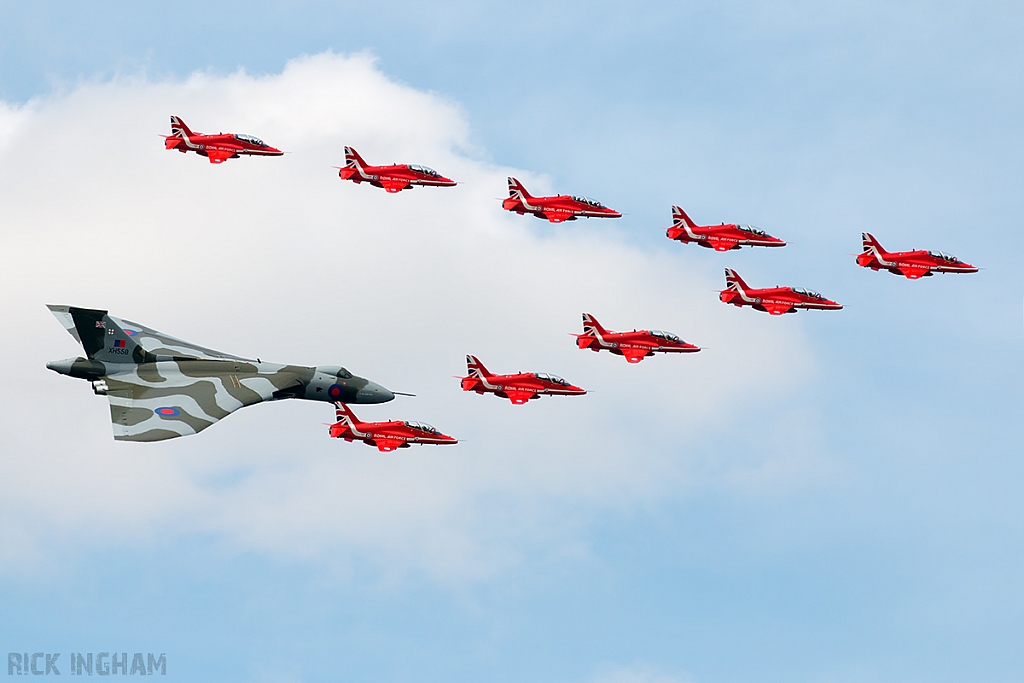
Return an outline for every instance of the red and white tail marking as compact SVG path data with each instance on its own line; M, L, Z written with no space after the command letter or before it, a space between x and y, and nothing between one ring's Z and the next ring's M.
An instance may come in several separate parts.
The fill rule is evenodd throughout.
M336 410L336 422L344 424L350 427L359 422L358 419L347 405L341 402L335 402Z
M344 149L345 152L346 166L362 170L361 169L367 165L366 163L354 148L347 146Z
M508 177L509 197L521 200L532 198L532 197L520 181L513 177Z
M603 336L607 331L597 320L593 315L586 313L582 313L583 325L583 331L584 335L592 335L598 337Z
M741 292L745 292L748 286L734 270L727 268L725 269L726 285L727 289Z
M472 355L467 355L468 376L475 378L485 378L493 376L479 360L479 359Z
M170 117L171 137L175 137L187 139L193 135L193 133L179 117L172 115Z
M884 249L877 240L870 233L864 232L862 234L863 252L872 254L877 257L886 253Z
M672 206L673 227L684 226L691 228L696 227L696 225L689 217L681 207L677 206Z

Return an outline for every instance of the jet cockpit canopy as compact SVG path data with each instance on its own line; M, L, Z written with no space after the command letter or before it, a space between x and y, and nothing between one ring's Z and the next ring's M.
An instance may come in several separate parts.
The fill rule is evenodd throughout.
M576 201L600 208L603 208L603 205L598 201L594 199L584 196L573 196L572 199Z
M819 293L812 290L801 288L793 288L793 292L812 298L821 299L824 297Z
M431 168L426 166L415 164L410 164L409 167L410 170L432 176L439 176L438 172Z
M432 426L428 424L420 422L412 421L406 421L405 424L408 427L421 431L433 434L437 434L438 430Z
M245 134L235 134L234 137L240 141L260 147L266 146L264 142L258 138L254 136L249 135Z
M949 254L942 252L928 251L929 255L952 263L958 263L960 262L958 258Z
M566 385L569 383L559 376L546 373L535 373L535 377L540 380L545 381L551 382L557 384Z
M755 227L750 225L744 226L738 226L740 230L753 234L760 236L767 236L766 232Z
M678 343L682 343L681 338L674 334L666 331L658 330L650 330L649 333L653 336L661 338Z

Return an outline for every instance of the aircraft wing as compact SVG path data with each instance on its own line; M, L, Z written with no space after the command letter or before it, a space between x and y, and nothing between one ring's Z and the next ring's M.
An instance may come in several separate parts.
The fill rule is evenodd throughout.
M785 304L764 304L765 309L772 315L782 315L789 312L789 311L793 310L793 306Z
M380 452L391 452L396 450L404 444L403 440L399 439L379 438L374 438L377 447Z
M194 344L168 335L131 321L110 316L128 335L146 351L158 356L171 357L183 357L216 360L226 359L252 361L241 357L221 352Z
M381 184L388 193L396 193L408 188L411 185L406 181L381 181Z
M898 268L902 274L909 279L919 279L931 270L926 266L907 266L907 267Z
M520 405L527 403L534 396L536 392L526 389L507 389L504 391L513 404Z
M207 155L211 163L215 164L219 164L233 157L235 153L231 151L215 150L207 150Z
M638 363L644 359L649 353L649 349L641 348L623 348L621 351L626 360L630 363Z
M550 211L542 211L541 213L549 222L556 223L560 223L572 218L572 214L564 212Z
M299 379L286 373L239 375L223 373L204 373L190 368L188 374L179 369L179 362L168 361L148 365L140 374L139 368L105 378L115 441L159 441L198 433L242 407L270 400L277 391L299 384Z

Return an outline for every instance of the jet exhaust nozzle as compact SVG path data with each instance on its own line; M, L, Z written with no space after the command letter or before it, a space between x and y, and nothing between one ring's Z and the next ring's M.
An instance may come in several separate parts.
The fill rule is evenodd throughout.
M82 379L95 380L106 375L106 368L102 362L84 358L78 357L48 362L46 365L47 368L60 374Z

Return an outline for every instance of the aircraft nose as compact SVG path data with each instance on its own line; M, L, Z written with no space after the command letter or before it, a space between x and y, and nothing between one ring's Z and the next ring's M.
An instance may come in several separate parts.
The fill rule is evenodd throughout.
M46 368L61 374L66 375L70 375L71 369L73 364L76 359L71 358L63 360L46 362Z
M372 382L368 382L366 386L356 392L356 402L363 404L374 404L387 402L392 400L396 397L391 391L376 383Z

